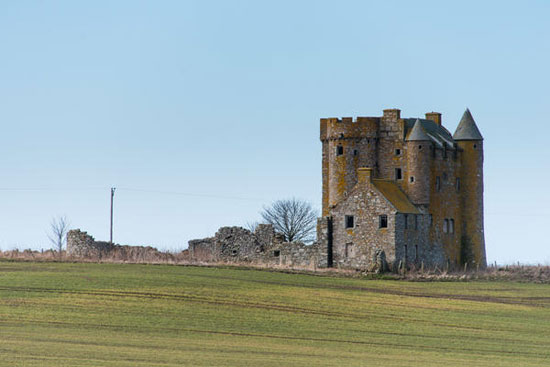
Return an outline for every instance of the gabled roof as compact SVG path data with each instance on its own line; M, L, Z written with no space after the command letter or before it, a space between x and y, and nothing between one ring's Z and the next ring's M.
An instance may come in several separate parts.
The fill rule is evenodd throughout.
M470 109L466 109L453 136L454 140L483 140L483 138L469 110Z
M407 213L420 214L420 211L416 207L409 199L405 193L391 180L373 179L372 183L397 211L401 213Z
M405 118L405 124L406 128L409 133L405 136L409 136L418 120L428 138L428 140L433 142L437 147L442 148L446 145L448 150L454 150L454 142L453 138L451 134L448 130L431 120L415 118Z
M410 131L408 135L405 140L408 141L429 141L431 140L422 126L422 125L419 119L417 119L413 127Z

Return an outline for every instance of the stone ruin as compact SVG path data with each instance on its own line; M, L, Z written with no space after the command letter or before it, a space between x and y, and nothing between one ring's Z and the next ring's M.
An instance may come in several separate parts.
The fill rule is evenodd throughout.
M151 262L160 261L165 262L173 260L173 254L162 252L151 246L131 246L114 244L104 241L97 241L90 235L78 229L68 231L67 238L67 255L74 258L98 260L107 259L117 261L140 262Z

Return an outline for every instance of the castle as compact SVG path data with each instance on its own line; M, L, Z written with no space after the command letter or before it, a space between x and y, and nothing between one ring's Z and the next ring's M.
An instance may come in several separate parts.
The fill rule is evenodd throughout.
M483 138L469 110L465 111L454 134L443 127L441 114L434 112L426 113L425 118L401 118L399 109L386 109L381 117L323 118L320 122L320 137L322 144L322 216L318 221L316 242L312 245L284 243L265 225L255 233L236 227L224 227L213 237L188 242L191 258L203 261L246 261L270 264L368 269L395 268L400 264L455 265L486 266L483 220Z

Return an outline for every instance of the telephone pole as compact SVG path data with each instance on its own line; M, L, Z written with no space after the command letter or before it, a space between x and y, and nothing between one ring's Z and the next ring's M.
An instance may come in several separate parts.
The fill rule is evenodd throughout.
M110 216L110 243L112 246L113 242L113 206L114 196L116 188L112 186L111 191L111 197Z

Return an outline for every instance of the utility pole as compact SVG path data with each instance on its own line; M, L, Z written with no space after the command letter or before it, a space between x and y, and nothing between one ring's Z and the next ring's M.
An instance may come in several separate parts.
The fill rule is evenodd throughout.
M116 188L112 186L111 191L111 197L110 216L110 243L112 246L113 242L113 206L114 196Z

